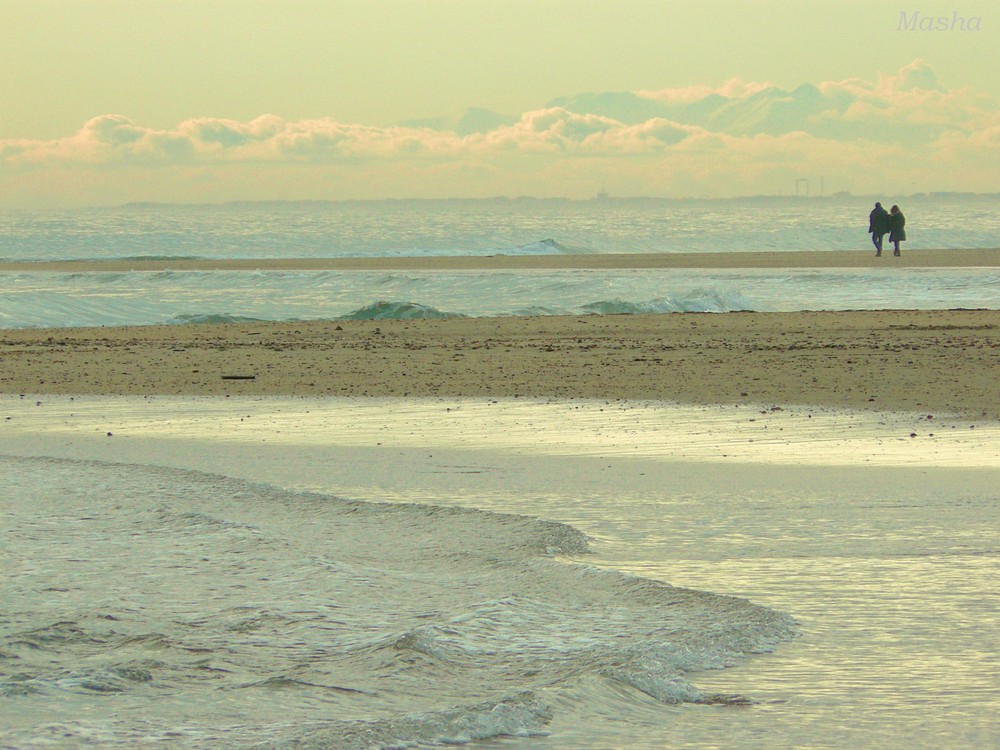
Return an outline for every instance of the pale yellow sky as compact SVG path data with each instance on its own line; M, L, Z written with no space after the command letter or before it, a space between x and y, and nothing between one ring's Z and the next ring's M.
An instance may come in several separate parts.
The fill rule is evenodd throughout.
M206 159L203 139L191 146L184 124L204 118L248 125L264 114L279 118L290 130L316 132L304 122L336 124L338 149L371 157L371 150L342 146L344 134L372 128L383 145L400 134L384 130L400 123L439 117L456 118L473 106L515 118L544 109L551 100L591 92L654 92L720 88L735 79L751 84L769 83L790 91L800 85L863 81L873 90L916 60L931 70L936 88L969 95L928 101L928 119L958 118L966 137L977 131L989 144L990 105L978 99L976 114L967 116L972 96L1000 99L995 67L1000 11L987 2L892 4L880 2L669 0L194 0L0 0L0 206L57 199L60 180L79 187L88 168L129 172L136 191L166 199L186 195L183 182L195 176L216 192L231 184L230 194L249 192L237 162L254 161L258 182L291 180L303 197L351 197L342 182L353 178L361 197L386 197L392 192L426 195L477 192L559 193L558 183L590 171L518 146L509 165L496 153L485 156L479 144L435 142L425 133L408 147L388 146L364 174L352 172L344 154L306 170L302 134L296 135L295 157L228 152ZM683 152L676 180L641 179L634 156L600 165L615 189L635 193L725 192L723 173L709 174L690 153L699 141L690 132L686 144L664 146ZM768 192L768 174L795 153L803 170L810 147L822 162L824 142L775 145L750 154L754 133L715 129L709 122L679 122L740 139L712 146L730 151L743 173L735 189ZM144 132L142 154L108 156L105 142L83 154L78 147L87 122L108 115L119 116ZM803 126L813 137L851 142L852 158L863 159L864 145L846 130L820 133ZM911 21L915 12L934 22L935 29L900 29L902 15ZM130 192L105 173L96 180L117 199ZM922 105L910 95L906 120L912 126ZM957 17L976 29L937 28ZM857 108L837 115L856 121L869 115ZM424 160L403 160L407 148L420 150ZM874 93L864 106L884 109ZM842 186L861 188L845 175ZM952 151L976 145L950 143ZM509 144L512 133L492 139ZM592 137L587 155L598 154ZM939 143L934 159L946 158ZM830 155L831 168L844 157Z

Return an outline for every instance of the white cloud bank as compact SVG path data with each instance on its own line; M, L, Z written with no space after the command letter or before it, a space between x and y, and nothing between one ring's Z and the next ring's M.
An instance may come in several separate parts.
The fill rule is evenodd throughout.
M0 202L72 201L70 194L90 202L272 198L360 198L524 194L584 197L603 187L617 194L665 195L773 193L789 189L795 178L824 175L829 188L855 191L1000 190L1000 107L996 101L966 88L947 90L927 64L917 60L893 75L804 85L790 92L768 84L732 80L719 87L579 95L512 118L477 110L476 123L375 127L325 118L292 122L267 114L248 122L206 117L188 120L171 129L150 128L117 113L95 117L74 134L51 140L0 140L0 172L8 188L0 188Z
M451 132L411 127L376 127L342 123L329 118L289 122L272 115L261 116L248 123L204 117L183 122L174 129L162 130L142 126L121 115L103 115L87 121L77 133L61 139L0 141L0 159L7 170L60 165L112 166L235 163L304 163L393 159L461 159L518 152L523 154L601 156L654 153L693 136L703 135L706 131L657 118L631 126L606 117L575 113L555 107L524 113L516 123L485 132L461 136Z

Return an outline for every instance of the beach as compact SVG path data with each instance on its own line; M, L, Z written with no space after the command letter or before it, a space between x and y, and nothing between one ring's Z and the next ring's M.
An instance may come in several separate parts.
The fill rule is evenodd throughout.
M0 392L35 394L113 394L218 396L451 396L639 399L708 404L810 404L875 410L942 412L996 420L1000 415L996 376L1000 362L1000 310L945 310L937 311L889 311L566 316L225 324L0 330Z
M134 746L155 741L178 747L390 747L413 743L591 749L610 747L780 747L986 747L1000 740L995 606L1000 450L1000 311L950 309L519 316L0 329L0 470L11 477L2 565L10 583L0 685L11 708L1 740L14 747Z

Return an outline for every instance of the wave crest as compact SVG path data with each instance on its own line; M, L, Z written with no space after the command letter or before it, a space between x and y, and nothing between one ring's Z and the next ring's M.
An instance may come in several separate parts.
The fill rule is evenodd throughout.
M504 255L535 255L558 254L590 254L597 251L581 246L571 246L560 242L552 238L547 238L538 241L505 249L497 253Z
M166 322L169 324L216 324L239 323L250 323L265 322L265 319L246 316L235 315L224 313L205 313L201 314L178 314Z
M380 300L355 310L340 317L346 320L373 320L396 319L431 319L467 317L463 314L446 312L430 306L412 302L388 301Z
M661 314L683 312L728 312L752 310L755 306L738 293L729 293L706 289L697 289L681 296L671 296L645 301L629 301L618 298L592 302L581 306L582 312L594 314Z

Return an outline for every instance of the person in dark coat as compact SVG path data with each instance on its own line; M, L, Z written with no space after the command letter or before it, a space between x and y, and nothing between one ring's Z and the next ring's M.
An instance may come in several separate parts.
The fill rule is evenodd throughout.
M885 211L880 202L876 202L874 208L870 214L870 222L868 231L872 236L872 240L876 250L876 256L880 256L882 251L884 235L890 231L890 218L889 213Z
M901 256L899 243L906 240L905 227L905 217L897 205L893 205L889 214L889 238L890 242L894 243L894 256Z

